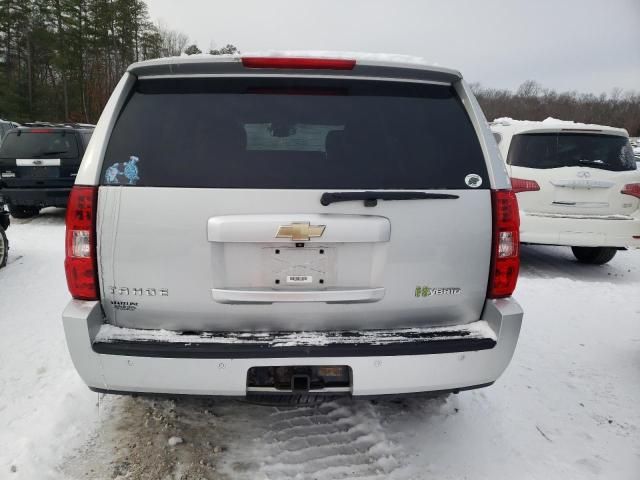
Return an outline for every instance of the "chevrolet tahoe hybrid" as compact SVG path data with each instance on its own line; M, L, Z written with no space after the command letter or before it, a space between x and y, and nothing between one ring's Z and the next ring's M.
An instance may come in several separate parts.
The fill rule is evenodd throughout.
M517 343L523 312L512 296L519 270L519 209L494 139L475 98L458 71L391 57L282 56L234 56L160 59L131 65L113 92L94 131L72 191L67 211L65 268L72 299L62 315L67 344L76 369L91 389L98 391L229 396L378 395L470 389L493 384L508 365Z

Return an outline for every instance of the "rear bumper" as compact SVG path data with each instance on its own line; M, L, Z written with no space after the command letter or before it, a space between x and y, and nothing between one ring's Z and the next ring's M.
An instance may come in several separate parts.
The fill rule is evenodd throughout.
M629 219L605 219L583 218L551 217L537 216L521 211L520 241L524 243L592 247L640 247L640 217L636 216Z
M29 206L46 207L50 206L57 207L66 207L71 189L71 187L60 187L58 188L4 188L0 189L0 201L10 205L23 206Z
M216 343L177 352L159 342L152 346L131 342L128 349L125 341L110 347L95 341L103 325L103 314L98 302L71 301L62 315L68 347L75 367L89 387L101 391L224 396L245 396L247 392L247 373L251 367L277 366L348 365L352 372L351 395L358 396L398 394L461 389L492 383L501 375L513 355L519 334L523 313L516 300L509 299L487 301L481 321L489 329L487 337L476 336L471 343L452 338L445 349L439 340L431 343L439 347L425 347L431 342L423 342L422 351L408 344L405 350L396 345L354 344L337 348L328 345L318 346L292 345L293 349L283 350L282 346L265 353L260 346L239 352L237 343L224 345Z

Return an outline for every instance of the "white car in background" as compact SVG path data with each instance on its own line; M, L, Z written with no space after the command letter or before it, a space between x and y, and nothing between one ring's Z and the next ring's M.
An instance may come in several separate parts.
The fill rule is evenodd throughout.
M520 238L523 243L571 246L575 256L581 263L604 264L611 260L619 249L640 246L640 176L626 130L612 127L569 122L549 118L541 122L500 118L491 123L491 127L507 166L513 189L517 193L521 220Z

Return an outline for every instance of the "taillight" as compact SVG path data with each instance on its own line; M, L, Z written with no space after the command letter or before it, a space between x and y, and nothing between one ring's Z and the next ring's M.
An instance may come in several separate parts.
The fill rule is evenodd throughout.
M66 246L65 269L68 287L73 298L84 300L98 300L98 282L97 273L95 217L98 187L84 186L74 186L71 191L68 202L66 216L66 237L65 242Z
M536 181L532 180L516 178L511 178L512 192L517 193L531 191L539 191L540 189L539 185Z
M510 296L515 289L519 270L519 211L515 192L511 190L493 190L492 195L493 219L493 233L491 267L488 290L488 298L501 298Z
M640 198L640 183L633 183L631 184L626 184L621 191L622 194L630 195L636 197L636 198Z
M343 70L352 70L356 64L355 60L349 59L308 58L280 57L242 57L242 63L244 67L251 68L291 69L320 69Z

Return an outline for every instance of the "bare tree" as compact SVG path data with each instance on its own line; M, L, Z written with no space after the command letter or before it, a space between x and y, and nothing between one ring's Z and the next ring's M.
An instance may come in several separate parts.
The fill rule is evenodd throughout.
M185 49L189 41L189 37L183 33L169 28L161 22L157 28L157 30L161 40L161 51L163 57L174 56L180 56Z
M514 92L509 90L488 88L483 87L478 83L472 83L471 87L489 120L500 117L510 117L518 119L535 120L542 120L551 117L579 122L601 124L625 128L631 136L640 136L640 94L633 91L623 91L618 88L612 89L609 95L582 94L574 91L568 92L557 92L553 90L544 88L536 82L530 80L525 82Z

